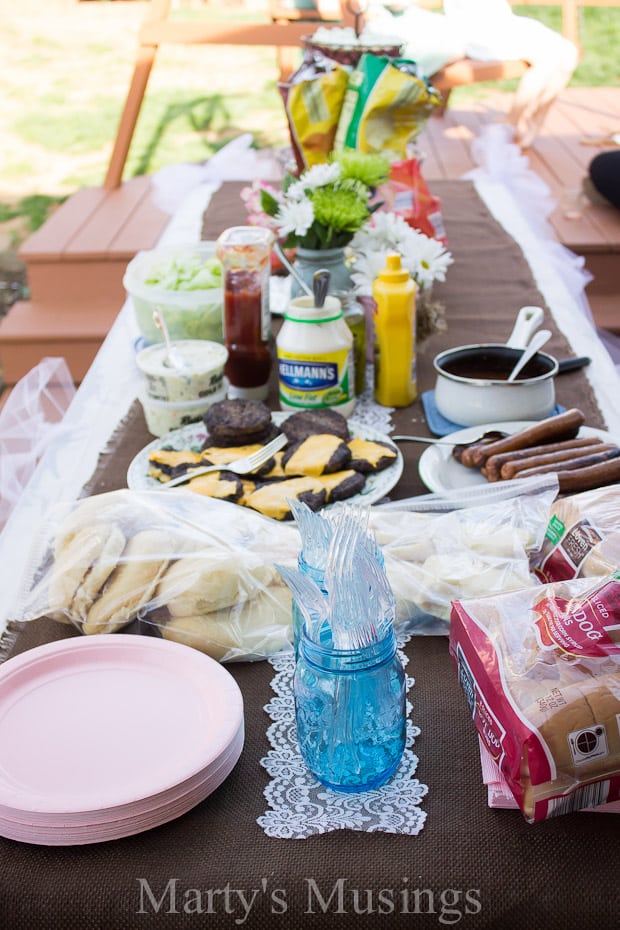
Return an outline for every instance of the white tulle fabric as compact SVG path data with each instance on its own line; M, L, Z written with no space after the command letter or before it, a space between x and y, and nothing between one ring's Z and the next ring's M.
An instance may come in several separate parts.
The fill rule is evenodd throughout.
M51 441L65 433L63 418L75 394L75 388L68 366L63 358L46 357L17 382L0 413L0 531L7 521L13 509L19 500L37 465Z
M267 733L272 748L260 762L272 778L263 792L270 808L257 820L268 836L287 839L300 839L340 829L416 835L422 830L427 816L420 806L429 789L414 777L418 766L418 758L412 749L420 730L411 720L412 704L407 700L407 728L405 752L396 773L387 784L377 789L357 794L340 793L321 785L308 770L299 752L297 743L293 691L295 661L292 653L283 653L269 659L276 672L271 684L275 695L265 708L272 720ZM402 650L405 641L400 642L399 656L405 667L408 661ZM407 692L414 686L414 678L407 677Z

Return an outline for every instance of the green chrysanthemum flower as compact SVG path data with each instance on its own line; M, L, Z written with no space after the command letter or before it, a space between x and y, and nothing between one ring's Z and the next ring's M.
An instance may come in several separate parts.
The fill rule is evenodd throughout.
M359 181L368 187L373 188L386 181L389 174L390 164L389 160L381 154L360 152L352 149L347 149L341 152L333 153L332 158L341 165L341 179L348 178Z
M365 222L369 215L368 204L353 191L345 189L338 189L320 188L315 191L312 200L316 222L326 230L326 240L325 245L336 247L349 241L352 233L358 230ZM344 234L342 243L337 233Z

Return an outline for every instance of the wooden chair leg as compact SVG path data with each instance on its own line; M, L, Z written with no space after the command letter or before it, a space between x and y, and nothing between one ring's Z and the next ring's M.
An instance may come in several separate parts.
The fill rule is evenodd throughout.
M123 172L130 146L157 50L157 46L140 46L133 74L118 129L103 188L110 190L116 189L121 185Z

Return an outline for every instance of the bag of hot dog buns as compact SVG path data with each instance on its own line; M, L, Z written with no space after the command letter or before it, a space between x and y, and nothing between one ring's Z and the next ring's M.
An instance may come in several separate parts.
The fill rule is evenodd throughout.
M453 602L449 650L482 743L500 769L526 819L532 823L585 808L591 808L620 798L620 571L595 579L577 578L490 597Z
M574 577L593 577L602 576L620 568L620 485L616 484L561 498L554 502L542 548L535 558L533 565L537 575L544 582L567 580Z

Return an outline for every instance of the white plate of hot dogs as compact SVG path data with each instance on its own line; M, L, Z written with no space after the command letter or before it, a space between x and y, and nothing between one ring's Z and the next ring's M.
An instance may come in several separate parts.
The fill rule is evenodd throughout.
M493 431L501 431L505 433L515 433L533 425L536 421L505 421L464 428L442 438L441 443L429 446L420 457L418 468L420 477L430 491L439 492L458 489L487 483L487 479L478 468L469 468L459 463L453 456L453 448L458 444L475 442L485 433ZM583 426L579 429L578 437L598 437L604 442L620 444L620 440L614 438L604 430Z

